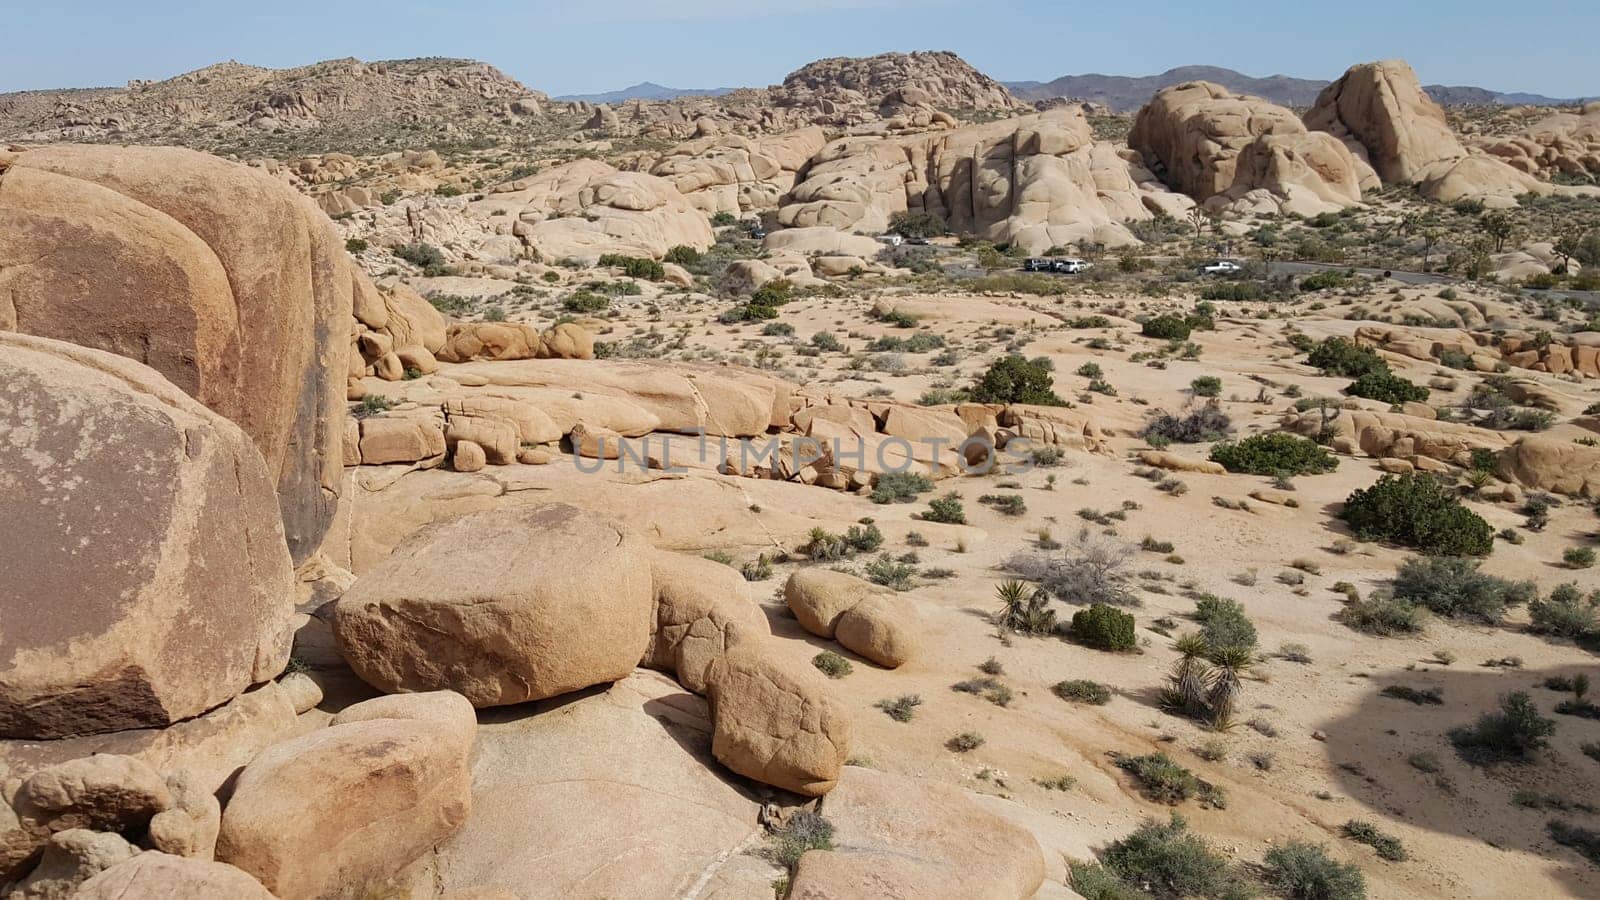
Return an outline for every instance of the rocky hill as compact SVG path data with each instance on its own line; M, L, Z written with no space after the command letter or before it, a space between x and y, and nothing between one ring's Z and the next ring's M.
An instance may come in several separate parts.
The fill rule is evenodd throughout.
M122 88L46 91L0 94L0 139L31 141L164 142L220 150L271 144L290 152L386 150L406 146L458 142L541 115L549 99L484 62L436 58L367 62L347 57L289 69L262 68L229 61L160 81L135 81Z
M1027 105L999 82L978 71L951 51L931 51L907 53L890 53L864 58L836 57L817 60L788 75L781 86L772 91L778 100L788 105L803 105L823 101L844 105L923 105L956 110L1021 110Z
M1223 86L1233 93L1259 97L1280 105L1295 107L1309 107L1329 81L1279 75L1253 77L1228 68L1195 65L1179 67L1151 76L1118 76L1098 74L1068 75L1046 82L1029 81L1007 82L1006 86L1016 95L1031 102L1063 97L1104 103L1117 112L1134 112L1159 91L1189 81L1206 81ZM1432 99L1444 106L1501 104L1579 105L1582 99L1559 99L1524 93L1504 93L1480 87L1428 85L1424 89Z

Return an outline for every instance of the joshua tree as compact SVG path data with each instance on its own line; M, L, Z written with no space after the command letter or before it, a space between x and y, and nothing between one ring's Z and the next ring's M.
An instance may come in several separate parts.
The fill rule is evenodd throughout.
M1211 670L1205 659L1208 649L1206 642L1200 634L1191 632L1180 637L1175 641L1173 647L1180 655L1174 666L1167 698L1169 705L1178 708L1191 715L1204 711L1206 696Z
M1514 224L1511 218L1504 212L1495 211L1484 214L1480 219L1480 227L1484 233L1493 239L1494 253L1502 252L1506 240L1514 233Z
M1209 660L1217 667L1207 699L1212 715L1213 726L1219 729L1231 728L1233 715L1242 691L1241 675L1253 665L1252 651L1242 647L1223 647L1212 653Z

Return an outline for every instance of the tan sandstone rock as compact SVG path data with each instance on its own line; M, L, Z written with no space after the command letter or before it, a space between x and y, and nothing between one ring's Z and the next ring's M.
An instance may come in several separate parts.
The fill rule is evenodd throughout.
M729 566L699 557L656 550L650 554L655 609L650 644L641 663L646 666L675 673L679 682L694 693L706 693L706 675L712 663L740 644L769 637L771 630L761 609L746 598L744 578Z
M271 482L258 451L238 426L207 409L149 368L106 352L23 335L0 333L0 435L0 516L31 524L0 539L0 622L0 736L49 738L166 724L206 711L280 672L288 657L293 577Z
M388 558L362 577L337 603L333 626L341 651L359 677L383 691L456 690L479 708L550 697L623 677L642 659L649 641L652 590L644 546L605 520L567 505L552 505L480 512L438 522L414 534Z
M707 677L707 695L714 722L712 750L717 759L733 771L762 782L809 796L819 796L833 789L848 753L851 728L849 712L832 695L823 677L810 664L789 662L761 652L751 645L740 645L711 663Z
M185 858L154 851L148 851L107 869L82 884L74 896L75 900L214 900L225 897L231 900L273 900L273 895L251 876L235 867L215 862Z

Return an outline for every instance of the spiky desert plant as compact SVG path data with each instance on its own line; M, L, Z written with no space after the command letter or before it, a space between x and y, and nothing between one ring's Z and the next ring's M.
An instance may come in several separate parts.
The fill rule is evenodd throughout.
M1253 653L1244 647L1222 647L1210 655L1210 660L1216 668L1207 700L1212 716L1213 727L1224 730L1231 727L1233 715L1242 692L1242 676L1253 664Z
M1049 595L1041 589L1017 580L1008 580L997 586L997 594L1002 604L999 624L1003 629L1035 635L1051 633L1056 628L1056 614L1048 608Z
M1180 655L1170 676L1171 686L1168 691L1168 705L1178 708L1189 714L1195 714L1203 710L1211 673L1205 657L1210 647L1199 633L1192 632L1181 636L1174 642L1173 647Z
M1590 686L1590 677L1585 673L1578 673L1573 676L1571 681L1573 694L1577 703L1581 705L1585 702L1585 697Z

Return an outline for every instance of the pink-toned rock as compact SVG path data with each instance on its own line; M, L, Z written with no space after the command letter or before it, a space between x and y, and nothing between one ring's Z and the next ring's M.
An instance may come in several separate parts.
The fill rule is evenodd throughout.
M209 861L185 858L154 851L148 851L104 870L82 884L73 896L74 900L220 900L274 900L273 895L250 875L230 865Z

